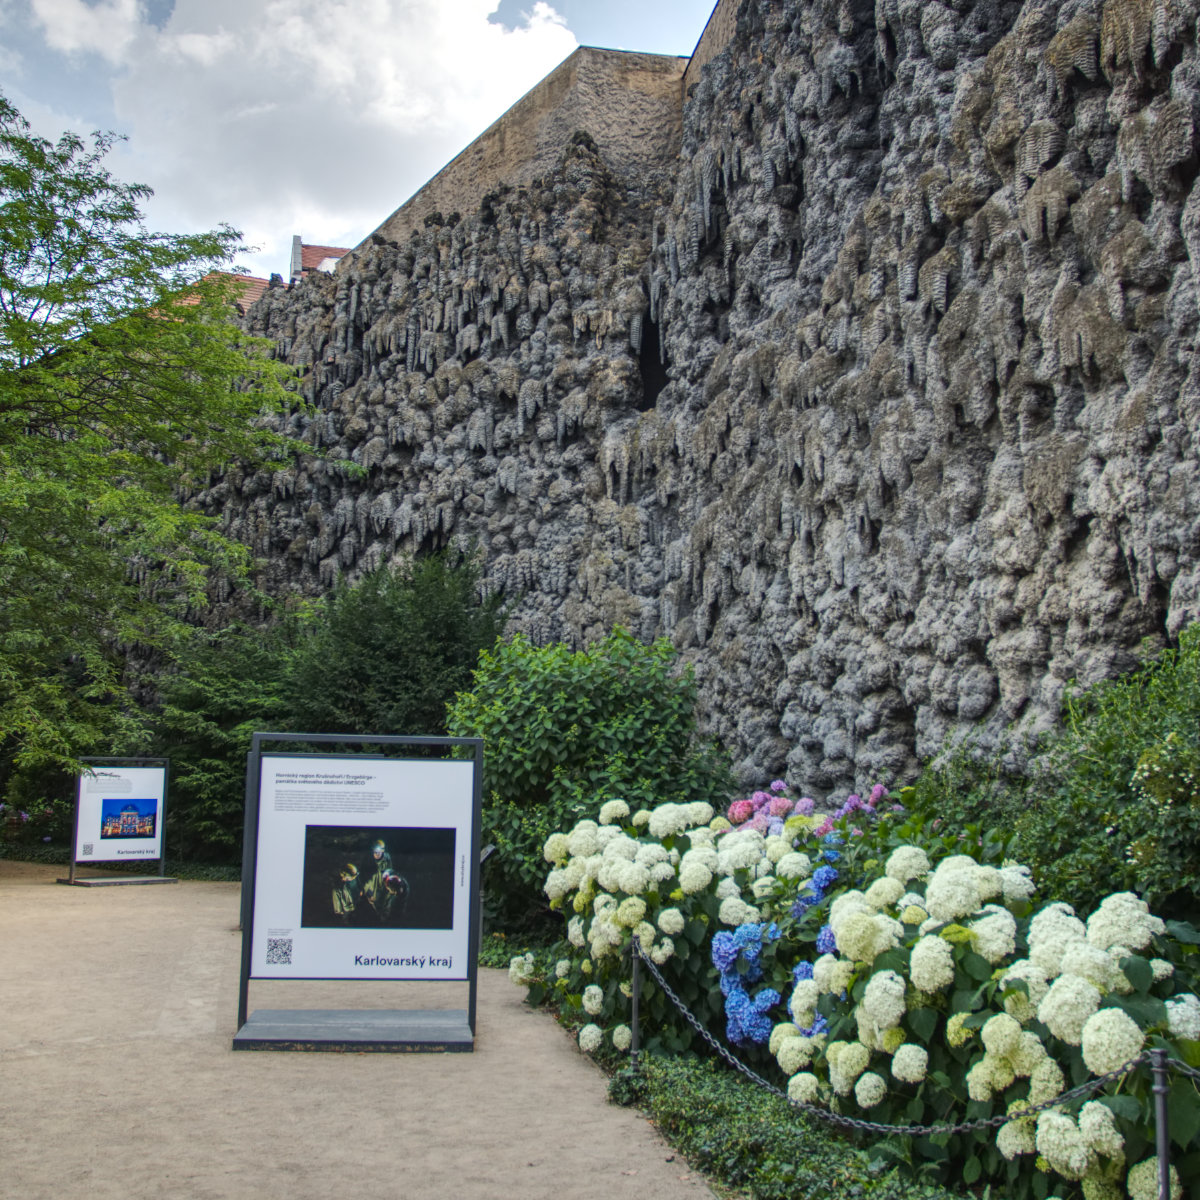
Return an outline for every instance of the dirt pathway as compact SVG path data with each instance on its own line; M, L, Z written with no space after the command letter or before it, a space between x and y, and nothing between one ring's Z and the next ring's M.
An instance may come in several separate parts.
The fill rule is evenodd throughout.
M233 1052L239 959L238 884L205 883L84 889L56 885L63 869L0 861L0 1194L32 1200L76 1194L92 1199L329 1200L336 1197L561 1200L699 1200L713 1195L636 1112L607 1104L604 1078L547 1015L529 1010L503 971L481 971L475 1052L443 1055ZM466 984L252 984L251 1007L466 1007Z

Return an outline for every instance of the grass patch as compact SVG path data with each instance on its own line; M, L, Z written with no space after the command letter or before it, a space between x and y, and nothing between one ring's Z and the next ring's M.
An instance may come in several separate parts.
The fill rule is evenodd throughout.
M638 1075L627 1069L612 1077L609 1096L617 1103L634 1104L646 1111L670 1143L697 1169L756 1200L880 1200L963 1200L964 1195L891 1172L871 1170L869 1148L858 1148L821 1123L717 1063L700 1059L644 1056Z
M198 881L241 882L241 868L237 866L185 862L167 859L165 866L165 875L183 880ZM70 850L65 847L5 844L0 841L0 859L58 866L69 867L71 858ZM92 869L141 875L157 868L157 859L127 862L82 863L76 866L88 870Z

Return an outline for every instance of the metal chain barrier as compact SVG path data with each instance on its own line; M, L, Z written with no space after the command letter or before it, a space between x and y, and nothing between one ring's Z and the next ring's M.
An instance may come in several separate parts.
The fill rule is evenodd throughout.
M1013 1113L954 1124L916 1125L901 1126L868 1121L835 1113L816 1105L794 1099L738 1059L690 1012L634 938L632 944L636 967L640 964L646 968L664 993L699 1035L733 1068L772 1094L782 1098L795 1108L832 1125L874 1133L925 1136L949 1135L997 1128L1011 1121L1033 1116L1046 1110L1067 1104L1099 1091L1150 1060L1150 1053L1142 1053L1110 1072L1094 1078L1051 1099ZM1172 1058L1169 1067L1200 1080L1200 1072ZM635 969L634 998L634 1019L636 1023L638 989Z

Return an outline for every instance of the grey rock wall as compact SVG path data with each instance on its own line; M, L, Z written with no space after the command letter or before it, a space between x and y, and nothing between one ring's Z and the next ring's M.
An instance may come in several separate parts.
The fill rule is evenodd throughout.
M952 735L980 722L984 747L1052 721L1067 681L1093 682L1131 664L1143 639L1163 642L1200 611L1200 485L1196 439L1200 400L1194 364L1200 219L1195 128L1200 81L1194 0L1092 2L743 0L733 42L705 65L684 106L683 152L658 205L625 192L587 144L570 145L560 168L529 188L494 196L461 224L363 248L345 269L266 296L249 318L301 369L317 414L291 421L325 456L270 476L229 477L198 497L264 557L266 586L310 593L393 557L466 538L483 548L490 583L520 597L513 624L539 640L586 641L619 621L646 637L665 632L698 671L705 722L733 747L748 781L782 773L813 793L881 778L900 782ZM658 392L659 346L670 378Z

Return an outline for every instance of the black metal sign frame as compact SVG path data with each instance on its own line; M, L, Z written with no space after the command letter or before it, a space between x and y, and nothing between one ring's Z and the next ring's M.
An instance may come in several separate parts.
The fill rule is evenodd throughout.
M415 736L282 733L254 733L247 757L241 905L242 948L239 988L238 1027L232 1049L428 1051L472 1050L476 1025L478 966L481 921L480 874L483 744L480 738ZM450 758L453 750L468 751L472 767L471 844L466 851L471 873L468 889L467 963L468 1005L466 1010L375 1011L369 1010L311 1010L249 1011L249 985L252 978L256 883L258 870L263 754L299 758L343 759L351 763L403 757L371 752L375 748L432 748L443 751L440 758ZM319 745L358 746L363 750L322 752L287 748Z

